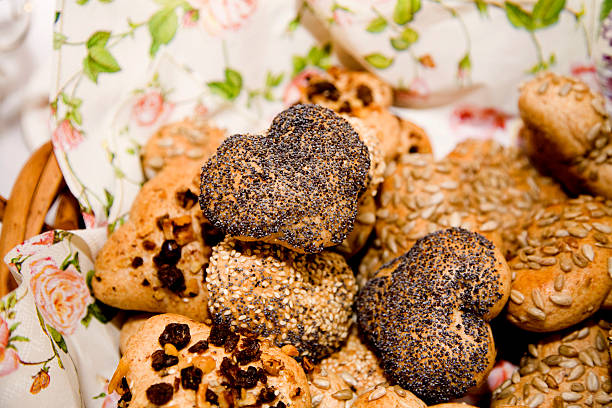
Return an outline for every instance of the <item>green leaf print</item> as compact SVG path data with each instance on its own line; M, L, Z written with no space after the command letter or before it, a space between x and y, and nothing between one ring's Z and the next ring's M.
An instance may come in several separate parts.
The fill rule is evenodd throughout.
M418 40L418 33L411 28L408 27L397 37L389 39L394 49L399 50L404 50L410 47L414 43Z
M67 38L64 34L58 32L54 32L53 35L53 49L56 50L60 49L62 45L66 42Z
M538 0L533 9L532 14L532 18L536 27L536 28L540 28L549 26L556 23L562 10L564 9L566 0Z
M603 21L608 15L612 9L612 0L603 0L602 4L599 19L600 17L600 21Z
M512 25L518 28L524 28L529 31L533 31L535 29L532 17L529 13L525 11L518 5L507 0L504 4L505 11L508 19Z
M379 53L374 53L368 55L364 57L367 62L371 65L378 69L384 69L390 66L393 62L393 58L390 58L383 55Z
M485 1L481 0L475 0L475 4L478 10L481 14L482 15L487 15L488 9L487 3Z
M152 38L152 42L149 55L154 56L158 51L160 46L164 44L168 44L174 37L176 33L178 25L178 17L173 7L166 7L154 14L147 24Z
M471 69L471 61L469 53L466 53L464 57L459 61L458 65L458 69L462 71L470 71Z
M97 31L88 38L86 45L88 49L90 49L97 46L101 47L105 47L110 37L110 32L106 31Z
M388 24L386 19L383 16L372 19L365 30L371 33L379 33L385 30Z
M89 54L93 61L95 62L105 70L101 72L116 72L121 69L116 60L107 49L101 46L94 46L89 50Z
M225 81L217 81L209 82L207 85L212 92L217 94L228 100L233 100L238 97L242 89L242 77L239 72L234 70L230 68L225 68Z
M64 339L62 335L55 329L49 325L47 323L46 327L48 331L52 338L59 348L65 352L66 353L68 353L67 347Z
M414 18L414 14L420 10L421 6L421 0L397 0L395 6L393 15L393 19L398 25L403 25L409 22Z

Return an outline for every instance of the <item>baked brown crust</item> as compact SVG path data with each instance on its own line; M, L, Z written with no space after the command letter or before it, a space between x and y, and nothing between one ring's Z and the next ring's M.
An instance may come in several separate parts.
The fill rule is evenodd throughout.
M142 162L145 175L147 179L151 179L167 165L178 163L193 162L202 163L214 153L225 137L225 131L210 125L207 121L197 117L186 118L182 121L164 125L149 139L142 149Z
M510 289L510 273L502 254L492 243L481 235L457 227L432 233L417 241L407 254L392 261L381 268L374 279L370 280L357 296L356 308L360 329L377 352L388 377L424 400L435 403L459 397L472 388L482 383L493 366L496 355L489 321L501 311L508 297Z
M170 402L177 407L210 406L213 399L229 406L232 401L241 406L263 400L272 405L282 401L286 406L310 408L311 403L306 376L301 367L295 360L265 340L223 332L221 328L211 327L178 315L164 314L148 319L138 334L132 337L114 375L109 384L109 392L116 391L125 398L129 397L129 407L136 408L163 405Z
M423 401L410 392L403 389L396 385L397 386L379 386L359 396L352 406L354 408L385 408L389 407L398 408L426 408L427 406Z
M521 132L528 154L540 165L563 184L572 194L587 193L612 198L612 144L610 120L604 106L602 95L591 92L587 85L578 80L551 73L545 73L528 82L522 87L519 102L519 110L526 128Z
M607 406L612 400L612 384L610 376L610 360L606 338L610 325L604 321L597 323L590 321L545 339L536 344L529 345L529 351L521 360L520 369L508 380L493 392L491 407L495 408L511 405L522 405L535 407L586 406L596 408Z
M517 257L510 262L515 277L512 283L512 295L508 307L508 319L517 326L527 330L545 332L563 329L579 322L596 313L612 289L612 277L609 273L612 262L612 242L609 237L612 230L612 204L600 197L583 196L549 207L537 214L532 224L520 238L521 244Z
M217 323L226 322L234 327L246 329L271 338L280 346L292 344L304 355L314 360L326 357L338 348L347 337L351 323L352 305L357 289L353 273L342 256L333 252L325 251L318 254L300 254L282 247L264 243L239 241L228 237L213 249L206 282L209 295L209 306L212 318Z
M120 353L123 355L127 350L127 345L131 336L137 333L142 327L146 321L154 315L149 313L139 313L129 317L121 326L119 344Z
M208 296L204 281L204 272L213 247L221 238L219 232L214 229L202 215L197 203L199 165L195 162L167 166L156 177L145 183L134 202L127 222L111 234L96 259L92 287L96 298L107 304L121 309L154 312L176 312L203 322L208 316L207 308Z
M374 224L376 220L376 206L374 197L366 192L361 196L359 203L357 215L355 219L353 230L342 243L333 249L342 254L348 259L352 258L355 255L365 246L374 228Z
M328 109L315 105L295 105L276 116L266 135L233 135L226 139L202 169L200 205L205 215L215 227L242 240L257 240L282 245L297 252L314 253L341 243L352 230L359 196L367 187L370 162L367 148L347 121Z

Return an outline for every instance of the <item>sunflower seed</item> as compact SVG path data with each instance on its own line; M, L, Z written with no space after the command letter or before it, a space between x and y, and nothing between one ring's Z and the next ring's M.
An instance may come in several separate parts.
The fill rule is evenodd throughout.
M596 112L602 116L607 117L607 112L606 112L603 100L600 98L595 98L591 100L591 104L593 108Z
M577 337L578 339L582 339L588 336L589 332L589 327L583 327L578 333Z
M602 126L602 122L598 122L595 124L587 131L586 136L587 141L591 142L596 138L599 133Z
M606 381L602 380L602 384L601 385L603 390L608 393L612 392L612 383L608 378Z
M568 376L568 380L573 381L578 379L583 375L585 371L584 366L580 365L576 365L570 372Z
M197 159L203 156L203 150L199 148L193 148L189 150L188 150L186 154L188 158L195 159Z
M548 88L549 84L549 82L547 81L545 81L538 87L537 92L540 94L542 94L546 92Z
M555 237L565 237L569 236L569 232L565 229L558 229L560 230L555 231Z
M549 296L550 300L555 304L561 306L569 306L571 305L573 300L571 296L571 295L561 293L559 294L554 294Z
M399 386L397 385L396 384L393 388L395 393L399 396L402 397L406 397L407 394L406 391Z
M516 405L516 404L518 401L517 397L513 395L509 398L508 403L510 405Z
M592 359L596 367L597 366L601 366L603 365L599 354L595 348L591 347L590 348L586 350Z
M582 395L578 393L574 392L563 392L562 394L561 392L561 397L564 401L569 402L574 402L579 401L582 397Z
M369 395L368 399L369 401L373 401L378 399L382 397L386 394L386 388L380 387L381 388L377 388Z
M555 277L554 284L554 288L556 291L560 291L563 289L564 285L564 276L563 274L559 274Z
M597 350L601 352L605 351L606 347L606 341L603 335L600 331L597 331L596 340L595 342Z
M529 408L535 408L542 404L544 401L544 395L540 393L537 393L526 400L526 403Z
M588 260L592 262L594 259L594 251L592 246L588 244L584 244L581 249L582 249L582 253Z
M539 377L535 377L532 382L532 385L541 392L548 393L549 389L548 385Z
M501 392L499 394L497 397L498 399L502 399L506 398L511 395L516 391L515 386L511 386L505 389Z
M558 351L562 356L569 357L574 357L578 355L577 351L574 347L566 345L565 346L564 344L559 346Z
M582 253L573 252L572 255L572 260L577 267L583 268L587 266L588 264L588 259L581 254Z
M607 267L610 278L612 278L612 257L609 257L608 259L608 263Z
M540 309L544 310L544 301L539 290L537 289L533 289L531 293L531 297L533 302L538 309Z
M578 238L583 238L587 236L588 235L588 231L582 227L578 226L571 226L573 227L568 227L567 230L569 233L571 235Z
M559 89L558 94L559 96L564 97L570 92L572 88L572 84L570 83L566 83Z
M151 157L148 161L148 165L152 168L156 170L161 169L164 165L165 163L163 158L158 156L153 156L155 157Z
M312 382L316 387L322 389L326 390L330 388L330 384L329 380L321 378L315 378Z
M581 383L573 383L570 388L571 390L571 391L580 393L585 391L585 386Z
M545 381L549 388L557 389L558 388L558 384L554 377L551 375L546 375L545 380Z
M513 289L512 291L511 289L510 297L513 302L519 305L523 303L524 301L524 296L520 291Z
M548 365L551 366L556 366L560 364L562 360L560 355L550 355L543 359L543 362Z
M349 373L345 371L344 371L340 373L340 376L347 385L351 386L356 388L358 385L358 383L354 376L353 376Z
M596 392L599 388L599 380L597 376L591 371L588 372L586 379L586 383L587 389L591 392Z
M584 351L580 351L578 356L579 360L583 363L590 367L594 367L594 363L590 355Z
M323 394L320 394L313 396L311 401L312 405L313 408L315 408L319 406L323 399L324 395Z
M572 269L572 264L570 260L566 258L562 258L560 262L560 266L563 271L566 272L570 272Z
M534 344L529 344L528 347L528 351L534 358L538 358L539 354L537 348Z
M538 365L538 370L543 374L548 374L550 371L550 367L543 362L541 360Z
M564 408L565 403L563 401L560 396L556 396L553 400L552 408Z
M536 370L536 366L532 364L528 364L523 367L521 367L519 371L522 376L527 375L534 372Z
M546 316L545 312L542 310L538 308L534 307L530 307L526 310L528 315L529 315L537 320L545 320Z
M352 399L353 395L353 391L349 388L339 390L331 395L334 399L341 400L348 400Z
M603 392L598 392L595 396L594 398L595 402L596 402L603 405L607 404L612 401L612 397Z
M492 220L490 220L481 225L480 230L480 231L485 232L493 231L493 230L497 229L499 225L496 221Z
M511 380L513 384L518 384L516 383L520 382L520 375L517 369L512 375Z
M572 369L578 365L579 365L579 362L577 360L573 359L568 359L570 360L566 360L559 363L559 366L565 368Z
M596 222L595 222L591 224L593 225L592 226L598 231L605 234L609 234L612 233L612 227L609 226L609 225Z

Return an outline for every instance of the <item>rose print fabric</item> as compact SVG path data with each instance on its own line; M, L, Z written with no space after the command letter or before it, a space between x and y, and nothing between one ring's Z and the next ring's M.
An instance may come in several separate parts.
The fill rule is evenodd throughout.
M117 311L92 298L89 282L96 253L113 230L123 223L144 179L138 152L150 136L163 124L192 115L203 117L232 133L265 130L274 115L297 100L308 76L341 62L371 70L394 87L397 104L411 107L394 110L428 130L437 157L445 154L459 141L468 137L495 138L506 144L512 143L520 122L516 114L517 83L546 68L572 74L594 86L595 69L588 58L596 28L599 3L588 0L476 1L418 0L188 0L180 1L158 0L58 0L53 39L55 57L50 99L50 136L67 184L80 203L86 230L69 233L60 231L44 233L16 248L4 258L21 286L0 301L0 407L115 407L118 394L107 395L107 383L118 362ZM492 387L511 374L513 367L503 362L493 372L489 382Z

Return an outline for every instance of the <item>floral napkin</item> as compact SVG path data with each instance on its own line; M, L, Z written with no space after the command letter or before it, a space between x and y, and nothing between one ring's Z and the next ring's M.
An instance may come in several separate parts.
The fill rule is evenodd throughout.
M598 19L597 0L539 0L532 2L477 0L98 0L57 0L53 40L54 70L50 93L52 141L66 182L79 201L87 230L47 232L12 250L5 258L20 286L0 302L0 407L116 407L118 395L107 395L106 386L118 360L118 327L122 314L92 298L90 283L96 253L112 231L124 222L134 198L144 180L139 158L140 148L161 124L197 114L232 132L257 131L267 127L273 115L296 101L309 73L323 70L335 63L368 69L394 86L399 104L411 107L394 110L427 129L438 157L444 154L465 137L493 137L507 144L513 143L519 122L515 114L518 82L545 68L573 74L593 84L595 70L588 58Z

